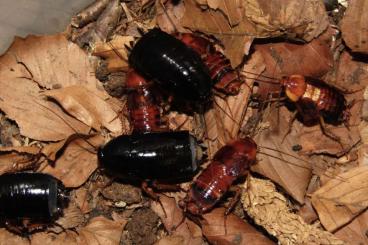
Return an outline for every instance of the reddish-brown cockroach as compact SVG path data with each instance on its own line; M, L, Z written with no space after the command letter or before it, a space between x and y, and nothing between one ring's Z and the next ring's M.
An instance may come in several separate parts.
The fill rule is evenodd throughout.
M320 124L323 131L327 136L338 141L341 141L338 137L327 131L325 127L325 123L336 126L342 124L348 126L351 105L348 104L344 96L345 92L319 79L316 79L311 77L296 74L282 77L279 81L281 88L280 94L286 95L287 102L295 106L296 110L294 115L290 121L290 126L297 117L305 126L312 126ZM256 78L257 81L269 83L276 83L278 82L267 81ZM247 71L243 72L246 73L259 76L259 75ZM289 126L288 134L292 128ZM270 77L264 77L270 80Z
M128 109L130 116L130 122L133 129L133 133L141 133L155 131L162 131L162 124L160 114L160 109L156 100L153 94L152 87L153 83L148 82L148 81L132 69L128 71L126 82L126 86L128 94L127 99L127 103Z
M189 47L196 51L201 57L203 61L209 69L211 78L214 85L214 88L218 90L227 94L234 95L238 93L241 85L244 82L239 79L239 77L237 73L231 66L229 59L220 52L216 50L214 46L209 40L194 34L188 33L178 35L178 38Z
M252 139L247 137L247 138L231 141L217 151L212 161L193 183L190 188L185 198L181 204L186 212L187 211L193 215L201 215L212 209L216 204L230 188L233 183L239 178L247 174L251 165L255 163L256 159L257 147L256 143Z

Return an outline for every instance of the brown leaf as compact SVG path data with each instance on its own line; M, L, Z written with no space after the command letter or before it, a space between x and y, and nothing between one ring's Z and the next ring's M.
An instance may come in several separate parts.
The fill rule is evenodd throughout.
M88 189L84 187L79 187L73 194L73 196L77 206L78 206L82 213L84 214L88 213L93 210L93 207L91 202L89 202L88 197L89 199L89 194L90 194Z
M289 201L282 195L276 191L276 186L271 181L253 178L250 175L244 185L243 193L241 198L244 209L255 222L257 224L265 228L266 231L274 236L278 239L280 244L326 244L341 245L345 243L330 233L318 228L315 226L306 224L301 217L295 214L289 206Z
M93 55L105 58L107 61L107 70L110 72L123 71L127 71L129 66L128 61L128 51L126 48L127 45L129 47L134 40L133 36L124 36L116 35L111 41L107 42L99 42L95 43L93 48L92 55Z
M49 36L29 36L25 39L17 37L5 55L0 58L2 64L2 70L6 68L8 69L17 64L17 61L22 63L26 66L28 71L33 75L33 81L37 83L40 87L49 89L56 88L65 87L73 85L82 85L93 91L97 89L104 92L100 82L94 77L94 67L90 63L88 55L74 43L68 41L63 33Z
M151 207L153 211L157 213L157 214L161 219L167 231L172 231L170 235L181 237L184 241L180 244L194 245L198 244L199 245L203 244L202 232L198 225L187 219L186 217L183 222L183 214L182 210L178 207L174 198L171 198L164 195L160 195L160 200L162 203L165 213L164 212L160 204L156 202L152 202ZM176 241L178 238L173 239ZM176 227L174 231L173 230L174 227ZM180 225L177 227L175 226Z
M84 242L86 244L95 244L114 245L114 244L118 245L120 241L121 234L126 222L122 223L123 222L113 221L108 219L102 216L98 216L90 220L89 224L83 228L79 232L78 243Z
M353 169L345 173L338 175L339 178L336 178L329 181L312 195L312 203L317 212L323 226L329 231L333 231L345 224L349 222L363 210L368 206L368 202L366 198L368 189L366 181L368 178L368 166L361 166Z
M361 52L367 54L368 52L368 31L366 28L368 17L367 10L368 12L368 5L367 1L363 0L352 0L354 1L349 1L349 5L341 22L341 29L343 38L347 46L354 52Z
M204 11L192 0L185 1L185 13L181 21L182 25L189 28L193 31L199 31L211 35L213 35L221 41L225 48L224 52L227 58L229 58L233 67L235 67L239 65L243 59L244 55L248 53L253 38L248 35L248 33L255 28L250 24L245 22L241 22L237 25L233 27L227 22L227 18L222 12L211 10Z
M0 245L8 245L12 244L23 245L28 245L30 244L26 237L25 238L10 232L7 229L3 228L1 229L0 230Z
M73 231L65 230L67 231L59 234L47 233L46 232L34 234L31 238L31 244L33 245L54 244L59 245L63 244L88 245L102 244L111 245L118 245L120 241L120 237L125 224L121 222L113 221L106 218L102 216L98 216L90 220L89 224L87 226L77 230L77 233Z
M227 18L230 25L234 26L238 24L242 21L244 12L243 6L243 2L238 0L230 0L226 1L222 0L203 0L199 1L197 0L198 4L203 5L208 5L208 7L214 10L220 9L218 10L220 10L224 13Z
M20 129L21 134L36 140L53 141L64 139L77 132L84 133L88 133L89 127L64 113L58 106L53 103L42 100L39 94L39 87L28 79L0 76L0 108L6 113L8 117L16 121Z
M74 201L75 200L71 200L68 204L68 207L63 209L63 215L54 222L59 225L58 226L54 226L49 228L48 230L56 233L60 233L66 229L70 229L75 228L82 224L83 223L85 219L83 214Z
M101 130L103 126L117 135L121 130L121 123L116 112L112 109L110 105L104 100L103 96L104 95L97 91L91 91L81 86L70 86L65 88L59 89L49 90L43 93L45 96L50 97L54 99L70 114L87 125L92 127L97 130Z
M155 3L157 13L156 14L156 18L157 24L160 28L162 30L168 33L184 33L188 31L181 25L180 20L183 16L185 11L185 6L184 1L181 1L177 4L173 4L172 1L167 1L165 5L163 5L162 0L156 0L156 5Z
M256 35L259 37L273 37L280 36L284 34L291 38L300 38L306 41L310 41L321 34L329 25L328 17L326 13L325 8L322 1L306 0L300 0L272 1L272 5L268 0L246 0L244 3L246 20L253 24L256 29Z
M20 146L18 147L1 147L0 150L1 154L0 155L0 174L18 171L35 168L35 161L37 160L37 156L40 152L40 148L33 146Z
M324 40L322 37L304 45L283 42L277 43L259 44L255 46L256 51L261 52L266 64L269 75L279 78L285 75L300 74L305 76L318 77L324 74L332 68L333 64L332 54L331 54L329 45Z
M367 232L368 228L368 212L367 210L358 216L351 222L337 231L338 232L335 232L336 237L337 237L343 240L347 243L351 245L357 245L368 244Z
M82 185L97 168L98 164L97 161L97 157L96 153L97 146L101 145L104 141L103 136L97 136L86 140L96 147L92 147L83 139L79 139L75 140L68 145L60 158L58 158L53 167L49 165L44 168L42 172L50 174L59 179L63 182L66 187L78 187Z
M298 136L302 126L299 122L294 122L292 126L292 131L287 136L283 142L282 141L289 128L288 118L292 117L291 116L287 109L282 107L279 110L273 106L268 116L264 115L264 121L268 121L272 125L271 128L263 130L255 136L255 141L256 141L260 150L257 158L258 160L256 165L252 166L252 170L274 181L280 185L296 200L300 203L304 203L304 198L312 173L312 167L303 156L296 156L291 147L299 143Z
M209 213L204 215L204 219L202 223L202 230L204 234L211 244L251 244L258 245L271 244L275 244L252 226L240 218L233 214L227 215L229 216L224 217L225 209L223 208L215 209Z

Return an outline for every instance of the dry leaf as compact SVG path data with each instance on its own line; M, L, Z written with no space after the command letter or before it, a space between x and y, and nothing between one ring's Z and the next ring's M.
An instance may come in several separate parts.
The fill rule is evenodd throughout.
M312 173L312 165L304 158L295 154L292 150L292 146L299 144L298 137L300 131L303 126L298 122L294 122L291 129L292 129L283 142L283 139L287 132L289 123L287 118L291 116L287 109L283 107L280 108L270 107L271 113L267 116L267 112L264 112L264 122L269 121L272 126L271 128L263 130L254 138L259 147L258 160L256 165L252 166L252 170L274 181L284 188L292 197L300 203L304 203L304 198Z
M115 35L111 41L107 42L96 42L93 49L92 54L93 55L105 58L107 61L107 70L110 72L123 71L127 71L129 66L128 61L128 51L126 48L127 45L129 47L134 40L133 36L125 36Z
M13 244L22 245L30 245L29 240L26 239L28 238L22 237L20 236L10 232L7 229L3 228L1 229L0 230L0 245L9 245Z
M44 168L41 172L50 174L62 181L66 187L77 187L81 186L98 167L96 151L97 147L102 144L104 140L102 136L96 136L96 137L85 139L78 139L68 144L61 157L57 159L55 163L55 167L49 165ZM90 146L86 141L87 140L96 147Z
M368 244L367 232L368 228L368 212L367 210L358 216L351 222L334 233L336 237L340 238L346 242L351 245L357 245Z
M360 52L368 54L368 31L366 28L368 21L368 15L367 13L368 9L368 5L367 1L363 0L353 0L349 1L349 5L341 22L341 26L342 36L347 46L354 52Z
M259 44L255 46L256 51L260 51L264 58L267 68L268 74L274 77L279 78L285 75L300 74L305 76L320 77L331 69L333 65L333 60L329 45L322 39L316 39L309 43L302 45L283 42L272 44Z
M152 202L151 207L153 211L157 213L157 214L161 219L167 231L172 231L170 235L181 237L184 241L180 244L194 245L199 244L197 245L202 245L203 243L202 233L200 227L191 221L186 218L183 222L183 211L178 207L174 198L171 198L164 195L160 195L160 200L166 213L166 216L160 204L156 202ZM172 229L175 227L175 230ZM175 226L180 225L177 227ZM173 239L176 240L177 238Z
M33 81L43 88L51 89L56 88L65 87L73 85L81 85L93 91L98 90L105 93L100 83L94 76L94 68L90 62L87 54L75 44L67 40L64 34L57 34L48 36L29 36L25 39L17 37L11 46L7 51L5 55L1 56L0 61L1 65L1 71L4 69L9 69L17 64L17 61L23 63L32 76Z
M284 35L284 34L291 38L298 38L306 41L310 41L320 35L329 25L328 17L322 1L308 0L294 0L274 1L270 4L269 0L246 0L244 3L246 20L253 24L256 29L255 34L259 37L274 37Z
M224 51L226 57L231 61L231 65L235 67L239 65L243 59L244 55L248 53L251 44L254 39L247 34L255 28L250 24L245 22L241 22L237 25L233 27L227 22L227 18L222 12L211 10L204 11L192 0L185 1L185 13L181 21L182 25L189 28L193 31L199 31L211 35L213 35L221 41L225 48Z
M244 209L255 222L265 228L267 232L274 236L278 239L280 244L327 244L331 245L344 244L344 242L338 239L329 232L321 230L314 226L306 224L301 217L293 213L288 206L289 201L286 198L276 191L275 185L270 181L258 179L249 176L247 181L244 185L244 188L242 196L242 202Z
M181 1L177 4L173 4L173 2L171 1L167 1L165 5L163 5L162 0L156 0L156 5L155 3L157 13L156 14L156 20L157 24L160 28L162 30L168 33L184 33L188 31L181 25L180 20L183 16L185 11L185 8L184 1Z
M113 221L108 219L102 216L98 216L90 220L89 224L83 228L79 232L78 243L84 242L86 244L92 244L117 245L119 244L122 231L126 223L127 222L121 223L123 222Z
M208 7L214 10L220 9L225 15L227 17L228 21L231 26L234 26L240 23L243 19L244 9L243 2L238 0L227 0L229 1L221 0L197 0L197 3L201 5L208 5Z
M270 240L252 226L240 218L233 214L231 214L225 217L225 208L218 208L203 216L204 220L202 222L202 230L204 235L208 239L211 244L252 244L257 245L276 244Z
M368 171L367 165L362 167L358 167L337 176L338 177L329 181L319 189L312 194L312 203L317 212L323 226L330 231L334 231L343 225L351 221L356 216L362 212L368 205L368 202L366 198L368 189L367 187Z
M111 107L103 98L103 94L94 92L89 90L84 87L80 86L72 86L60 89L48 90L42 94L46 96L54 99L70 114L87 125L90 126L98 131L104 127L116 134L121 133L121 123L117 114Z
M55 244L58 245L66 244L85 245L94 245L98 244L111 245L118 245L120 241L120 237L125 224L115 221L109 220L102 216L98 216L90 220L89 224L87 226L77 230L77 232L67 230L64 232L59 234L49 233L38 233L34 234L31 238L31 244L34 245Z
M63 211L63 215L55 221L56 225L52 227L51 226L48 230L56 233L60 233L66 229L72 229L77 227L83 223L85 219L84 215L83 214L74 201L75 200L71 200L68 204L68 207L64 208Z
M38 155L40 152L40 148L33 146L21 146L19 147L1 147L0 150L1 154L0 155L0 174L19 171L24 170L35 168Z

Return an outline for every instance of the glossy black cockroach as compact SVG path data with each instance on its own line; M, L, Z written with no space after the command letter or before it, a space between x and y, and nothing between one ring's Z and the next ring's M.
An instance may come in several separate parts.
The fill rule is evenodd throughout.
M10 174L5 174L0 176L0 217L10 230L19 233L24 233L43 228L50 224L62 215L63 208L67 205L68 197L68 193L61 181L47 174L39 173L12 173Z
M175 132L154 132L142 134L122 135L110 141L99 149L98 154L99 162L104 169L114 175L130 179L147 180L157 180L161 182L180 182L192 178L199 169L199 164L202 158L202 150L195 138L186 131L179 131Z
M154 28L140 38L131 51L129 57L129 65L148 79L157 81L163 89L186 101L190 101L195 105L202 105L210 100L211 96L212 81L210 75L209 69L204 63L198 53L173 36L158 29Z

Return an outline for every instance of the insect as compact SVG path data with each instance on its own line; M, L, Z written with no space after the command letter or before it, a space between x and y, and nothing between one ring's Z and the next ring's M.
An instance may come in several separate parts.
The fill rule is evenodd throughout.
M243 139L233 140L218 150L210 164L203 171L193 183L181 204L186 212L187 211L191 214L196 216L204 214L213 208L230 188L235 181L248 173L250 166L255 163L256 159L257 147L256 143L249 137Z
M149 82L144 78L132 69L130 69L127 74L126 85L128 93L128 97L127 101L128 109L130 116L130 121L133 129L133 133L141 132L139 133L154 131L158 131L162 130L162 124L160 116L160 109L154 96L152 88L153 84Z
M286 105L294 106L296 110L290 121L290 123L288 131L284 137L291 131L291 125L297 117L305 126L312 126L320 124L322 130L325 135L335 140L340 142L339 137L330 132L326 128L325 123L336 126L342 124L348 127L348 124L350 116L350 109L352 106L347 103L344 94L345 92L333 86L329 85L324 81L310 77L294 74L296 75L284 76L279 81L281 88L280 94L286 95L287 102ZM268 83L268 82L275 83L271 81L264 81L257 79L257 81ZM255 75L254 73L246 72L247 73ZM271 77L265 77L268 79Z
M102 167L115 176L131 179L146 180L157 180L161 182L180 182L184 179L191 179L199 169L199 165L203 155L202 150L195 138L186 131L178 131L176 132L153 132L142 134L122 135L110 141L99 149L98 154L99 161Z
M169 91L185 101L189 101L196 105L202 105L210 100L212 83L208 68L203 62L199 54L179 40L155 27L140 38L131 51L129 57L129 62L130 66L143 76L148 79L157 81L163 89Z
M213 45L209 40L194 34L188 33L178 35L178 38L189 47L196 51L201 57L203 61L209 69L213 85L214 83L214 88L226 94L234 95L238 94L241 85L243 81L239 79L239 76L235 70L231 66L230 60L220 52L215 49Z
M62 215L63 208L67 205L68 197L67 191L61 181L47 174L39 173L19 173L5 174L0 176L0 217L2 218L9 229L17 233L25 233L40 229L51 223Z

